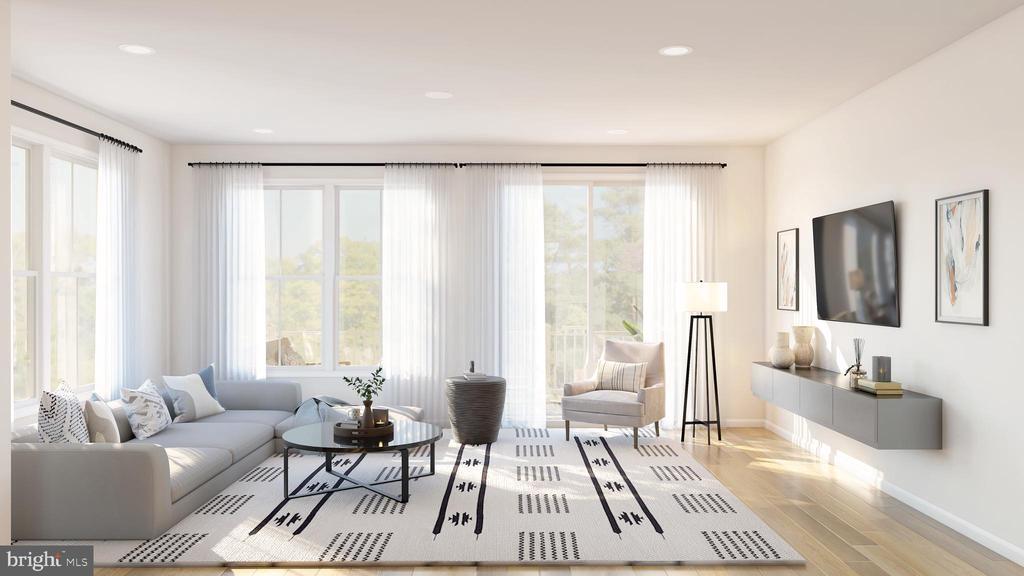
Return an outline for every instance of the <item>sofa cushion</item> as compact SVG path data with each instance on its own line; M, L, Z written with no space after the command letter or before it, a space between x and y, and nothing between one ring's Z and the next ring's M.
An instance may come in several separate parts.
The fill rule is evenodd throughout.
M53 391L45 390L41 393L37 415L39 439L44 443L76 443L80 444L89 442L89 435L84 411L75 393L62 384L59 388Z
M156 435L143 439L136 438L131 442L146 442L168 448L219 448L231 452L232 462L237 462L264 444L272 440L274 436L274 428L264 424L240 422L236 423L201 422L189 422L187 423L173 423Z
M170 474L171 501L176 502L232 465L232 454L227 450L216 448L199 448L171 447L166 449Z
M186 422L196 420L223 412L225 410L221 405L211 394L199 374L191 374L183 376L164 376L164 385L169 395L172 399L174 410L176 414L172 421L179 422Z
M109 405L94 393L90 400L86 400L85 407L86 418L90 441L94 443L121 443L118 424Z
M122 398L125 404L125 410L133 432L137 439L143 439L156 434L165 429L171 422L170 414L158 388L151 380L147 379L138 389L122 389Z
M630 392L607 390L595 390L575 396L570 396L562 398L562 406L564 410L613 415L642 417L643 413L643 405L638 400L638 395Z
M265 410L227 410L227 411L200 419L195 422L235 423L240 422L264 424L273 427L285 420L292 417L292 413L287 411Z

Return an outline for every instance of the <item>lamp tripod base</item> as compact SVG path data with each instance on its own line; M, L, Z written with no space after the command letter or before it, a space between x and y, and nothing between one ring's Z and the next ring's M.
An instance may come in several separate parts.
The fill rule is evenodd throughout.
M716 427L718 440L722 441L716 355L713 328L713 318L709 315L702 314L690 316L685 384L684 388L683 421L681 436L681 441L685 442L687 426L692 426L691 437L695 439L697 426L704 426L707 431L707 444L711 445L711 427ZM700 342L702 338L704 342L705 419L697 419L697 394L699 379L698 374L700 359ZM687 419L687 410L689 406L692 368L693 400L693 419ZM711 390L712 384L714 389L714 419L711 419Z

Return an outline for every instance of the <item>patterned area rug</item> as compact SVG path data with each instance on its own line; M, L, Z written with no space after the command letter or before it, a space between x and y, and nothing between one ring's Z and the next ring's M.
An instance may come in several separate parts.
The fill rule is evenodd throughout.
M410 501L404 505L362 489L283 501L282 456L273 456L158 538L147 541L94 542L98 565L206 565L257 564L318 565L460 563L537 564L697 563L701 564L802 563L801 556L707 471L677 441L642 430L639 450L634 450L628 431L577 430L569 443L557 429L503 429L498 442L490 445L460 445L445 438L437 444L435 475L410 481ZM293 453L288 462L292 493L315 492L344 482L326 473L322 455ZM398 478L400 459L390 454L336 456L333 467L366 482ZM430 465L427 446L410 453L411 474L425 473ZM397 492L399 483L382 486Z

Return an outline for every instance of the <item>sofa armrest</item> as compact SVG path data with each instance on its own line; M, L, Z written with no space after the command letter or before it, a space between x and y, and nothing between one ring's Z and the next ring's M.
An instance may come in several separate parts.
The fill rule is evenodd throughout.
M592 380L587 380L578 382L564 384L563 395L567 397L574 396L595 390L597 387L597 382Z
M659 420L665 417L665 387L663 383L660 383L641 389L638 394L638 401L644 405L644 419L647 421Z
M216 383L218 401L226 410L267 410L294 411L301 402L301 386L297 382L282 380L269 380L220 381Z
M169 465L165 450L159 446L143 443L105 444L63 444L17 443L12 445L12 525L14 538L18 540L58 540L149 539L157 536L171 526L171 495Z

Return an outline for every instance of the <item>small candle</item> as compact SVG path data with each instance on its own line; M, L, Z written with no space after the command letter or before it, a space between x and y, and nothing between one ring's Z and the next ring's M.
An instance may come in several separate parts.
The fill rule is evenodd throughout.
M891 358L887 356L872 356L872 379L877 382L887 382L891 381Z

